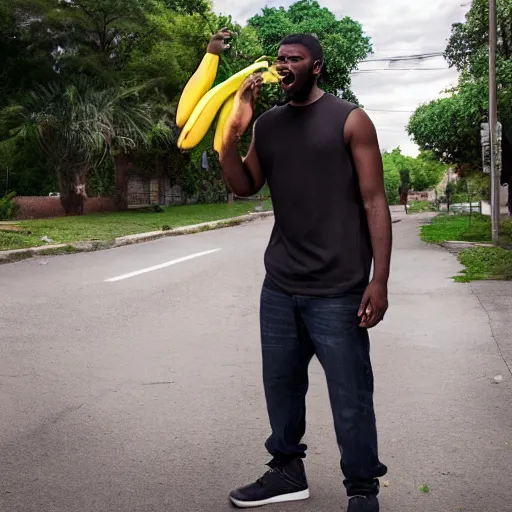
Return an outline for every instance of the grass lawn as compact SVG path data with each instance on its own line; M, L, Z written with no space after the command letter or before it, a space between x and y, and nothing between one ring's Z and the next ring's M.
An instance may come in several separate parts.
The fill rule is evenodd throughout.
M476 280L512 280L512 251L504 249L500 247L492 248L474 248L462 251L459 258L461 262L465 267L461 275L454 278L458 282L468 282Z
M437 211L436 207L430 202L428 201L413 201L408 204L408 212L412 214L416 213L433 212Z
M491 242L492 238L491 233L491 222L490 217L475 213L471 217L467 214L443 215L434 218L431 224L422 226L421 236L424 241L434 243L441 243L447 241ZM504 219L501 224L500 245L506 247L512 243L512 220Z
M233 204L222 204L175 206L166 208L161 213L137 211L131 211L121 212L25 221L20 222L17 227L31 232L31 234L0 232L0 250L18 249L46 245L40 238L46 236L56 243L63 243L93 240L103 240L107 241L121 236L173 228L241 216L253 210L256 205L262 205L266 211L271 209L270 201L237 201Z
M462 275L455 278L459 282L469 282L475 280L500 279L512 279L512 220L504 219L501 224L499 247L477 247L462 251L459 257L462 264L466 267ZM441 243L447 241L463 241L488 243L492 241L491 230L491 222L490 217L474 213L471 218L468 214L451 215L442 215L434 218L431 224L422 226L421 236L424 241L432 243Z

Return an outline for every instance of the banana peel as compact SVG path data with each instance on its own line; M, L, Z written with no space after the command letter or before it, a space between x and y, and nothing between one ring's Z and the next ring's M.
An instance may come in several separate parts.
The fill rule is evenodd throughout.
M264 84L273 83L277 83L280 81L280 77L275 66L272 66L262 73L263 82Z

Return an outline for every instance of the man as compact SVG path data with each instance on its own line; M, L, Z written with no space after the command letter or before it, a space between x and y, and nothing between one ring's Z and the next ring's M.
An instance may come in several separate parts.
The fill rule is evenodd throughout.
M314 36L298 34L286 37L278 49L278 67L287 101L284 106L274 107L259 118L255 124L251 146L245 159L240 158L237 143L250 124L261 77L251 76L241 89L241 102L228 131L220 159L225 180L232 191L241 197L257 193L267 181L274 205L275 223L265 257L267 275L262 289L260 314L264 387L272 433L265 445L271 455L270 470L255 482L232 492L230 498L234 505L244 508L309 498L309 491L303 461L307 447L300 442L305 432L305 399L308 386L308 366L313 356L317 356L325 371L349 502L349 512L378 512L379 479L388 469L379 461L373 399L373 375L370 361L368 331L382 320L387 309L387 292L391 247L391 221L384 188L382 162L374 126L365 113L354 105L322 91L317 84L323 63L323 50ZM375 267L370 281L372 259Z
M408 214L408 201L409 189L407 184L401 184L399 187L398 191L400 200L400 204L404 206L405 210L405 213Z

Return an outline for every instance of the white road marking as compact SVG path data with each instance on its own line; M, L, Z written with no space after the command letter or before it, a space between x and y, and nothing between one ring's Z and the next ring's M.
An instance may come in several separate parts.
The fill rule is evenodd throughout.
M222 250L219 248L189 255L160 264L150 267L135 271L115 277L111 278L105 280L105 282L115 282L134 277L139 275L157 270L183 262L193 259L211 254Z

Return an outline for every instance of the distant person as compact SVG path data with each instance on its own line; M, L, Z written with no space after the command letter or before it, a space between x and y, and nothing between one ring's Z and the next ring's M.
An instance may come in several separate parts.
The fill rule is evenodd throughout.
M409 191L407 186L405 185L401 185L398 191L400 199L400 203L403 207L404 205L405 213L408 214L408 197Z
M271 430L266 446L272 457L268 470L260 479L231 493L230 498L234 505L244 508L309 498L309 489L303 462L307 446L301 442L306 430L306 395L308 388L308 367L313 356L317 356L326 374L338 445L342 454L341 467L349 500L349 512L378 512L379 479L388 470L379 460L373 397L374 387L368 330L381 322L388 307L388 283L392 239L390 214L384 187L382 161L375 129L365 112L355 105L323 91L316 85L323 67L323 50L315 37L299 34L286 37L279 46L278 61L286 103L273 108L256 120L251 146L246 157L241 159L237 145L254 115L254 105L262 80L259 75L250 77L243 86L240 105L228 132L220 159L225 180L235 194L246 197L256 193L268 182L275 214L275 223L265 257L266 275L262 290L260 314L264 385ZM370 281L372 260L375 267Z

